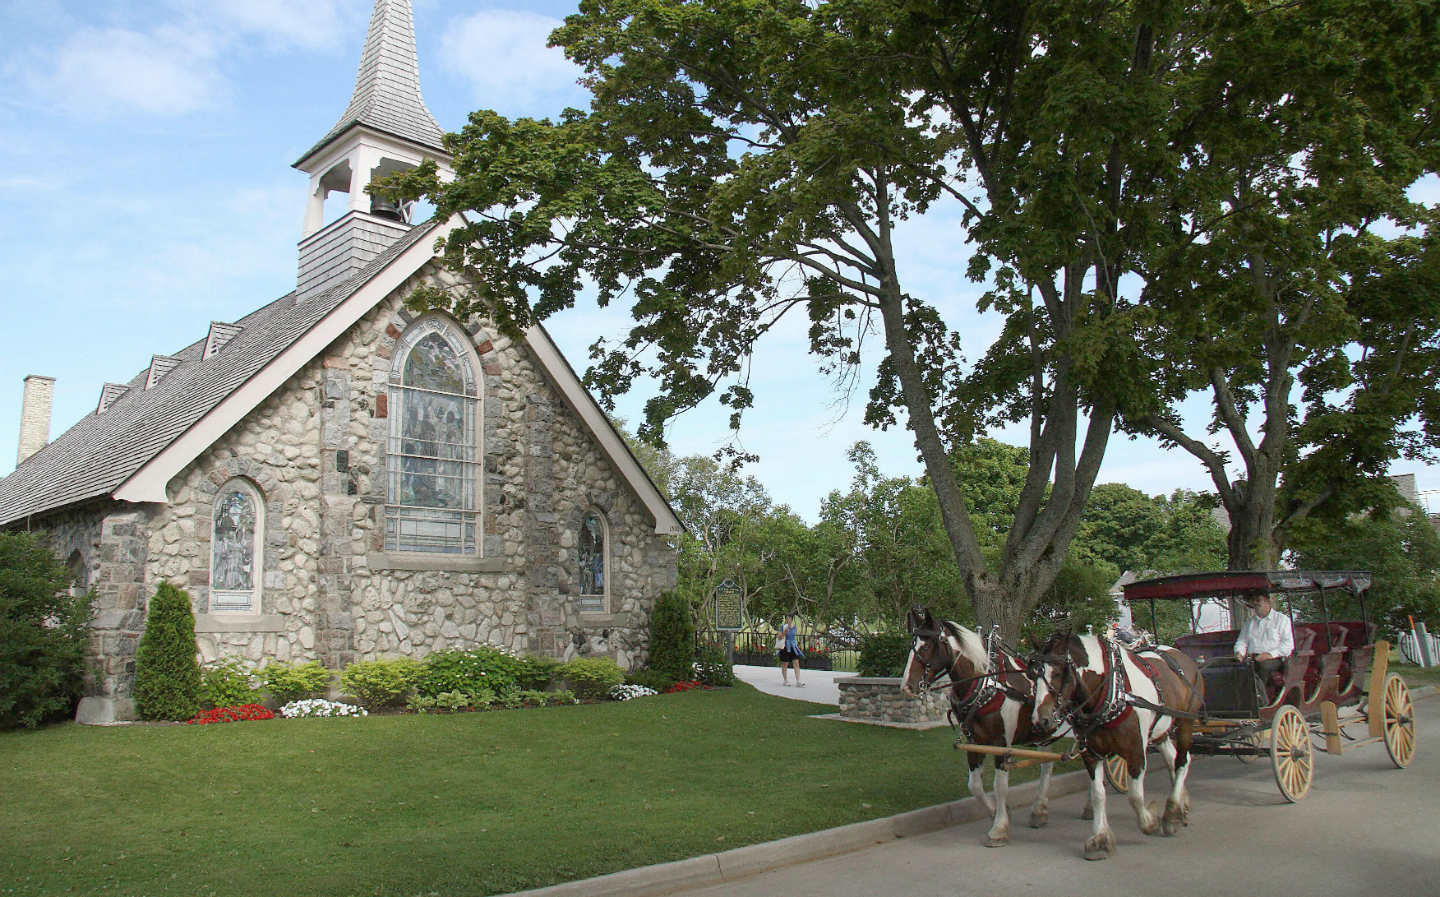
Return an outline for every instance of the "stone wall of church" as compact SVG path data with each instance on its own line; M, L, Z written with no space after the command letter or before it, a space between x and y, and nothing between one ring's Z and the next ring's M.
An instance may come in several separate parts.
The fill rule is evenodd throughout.
M199 648L206 659L237 655L251 662L318 660L335 669L355 659L402 655L420 658L435 650L489 644L565 658L584 653L610 655L626 668L644 661L650 607L661 591L674 587L676 556L668 542L657 535L641 503L525 348L473 322L467 328L483 372L481 559L433 559L384 553L385 458L391 362L396 341L415 318L400 300L421 281L454 284L450 274L428 265L265 401L168 484L171 502L146 521L148 588L164 578L189 591L195 602ZM260 613L244 616L211 612L208 597L213 503L220 487L233 477L246 477L265 498ZM578 611L576 555L581 517L589 510L603 514L608 526L609 605L602 614Z

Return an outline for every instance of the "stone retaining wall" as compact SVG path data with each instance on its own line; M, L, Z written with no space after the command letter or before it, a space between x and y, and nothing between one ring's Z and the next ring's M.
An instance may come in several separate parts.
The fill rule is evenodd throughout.
M945 722L948 705L943 691L931 691L922 698L907 697L900 692L900 678L864 677L854 677L835 680L840 692L840 716L847 718L896 723Z

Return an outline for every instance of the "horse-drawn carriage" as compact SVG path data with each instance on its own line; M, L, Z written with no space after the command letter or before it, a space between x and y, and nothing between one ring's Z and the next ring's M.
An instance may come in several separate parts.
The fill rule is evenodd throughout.
M1280 792L1293 803L1309 792L1316 749L1334 754L1382 740L1396 766L1408 766L1415 748L1414 712L1404 680L1388 671L1389 644L1374 640L1375 627L1366 620L1364 597L1372 579L1368 573L1283 571L1198 574L1137 582L1124 587L1130 606L1149 601L1154 629L1157 601L1186 601L1190 632L1157 649L1135 651L1100 636L1058 632L1025 657L1003 646L993 632L988 638L954 623L937 621L923 608L912 609L908 626L915 639L901 686L907 695L949 679L951 710L962 733L955 746L970 753L970 787L976 797L994 809L995 819L986 844L999 847L1009 839L1009 820L1005 805L1009 769L1040 762L1042 774L1030 825L1044 825L1048 817L1047 787L1053 761L1078 757L1092 776L1085 816L1096 823L1084 850L1087 859L1103 859L1115 850L1105 811L1105 780L1126 794L1145 834L1173 834L1187 823L1190 800L1185 784L1191 754L1228 754L1244 760L1269 755ZM1233 658L1239 631L1199 632L1191 604L1206 600L1244 600L1260 596L1280 596L1292 621L1299 605L1306 620L1293 624L1294 649L1268 681L1258 679L1249 662ZM1163 814L1152 813L1145 801L1143 777L1149 751L1161 754L1172 779ZM1361 609L1359 622L1330 622L1329 600L1342 595ZM984 794L978 766L986 754L996 758L995 799ZM1073 735L1074 747L1063 753L1044 749L1061 734ZM1358 722L1368 727L1363 737L1345 730ZM1323 742L1312 749L1312 734Z
M1258 678L1249 663L1232 658L1238 630L1191 632L1173 639L1173 646L1194 660L1204 676L1204 711L1195 728L1191 751L1196 754L1235 756L1243 761L1269 756L1280 792L1291 802L1304 798L1313 778L1315 749L1333 755L1382 740L1396 767L1409 766L1415 751L1415 716L1406 683L1398 674L1388 672L1389 644L1374 640L1376 626L1367 619L1365 595L1371 584L1371 574L1359 572L1278 571L1203 573L1140 581L1123 587L1133 614L1142 602L1149 604L1152 630L1157 628L1156 602L1185 602L1188 608L1199 600L1237 601L1264 594L1277 597L1293 623L1294 651L1267 680ZM1360 611L1360 620L1337 622L1329 618L1337 596ZM1106 762L1107 775L1117 790L1125 791L1129 782L1122 763ZM1356 723L1366 726L1366 735L1356 736L1345 730ZM1194 626L1198 613L1186 613Z

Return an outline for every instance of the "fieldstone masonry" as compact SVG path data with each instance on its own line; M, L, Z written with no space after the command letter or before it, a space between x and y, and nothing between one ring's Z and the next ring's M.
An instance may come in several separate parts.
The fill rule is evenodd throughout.
M95 675L86 692L96 698L128 698L133 682L135 646L143 626L145 599L163 579L187 590L195 603L198 652L205 662L233 656L253 665L316 660L335 670L355 660L400 655L421 659L432 651L489 644L566 659L585 654L608 654L626 669L644 662L649 612L660 592L675 586L676 553L625 480L525 348L472 319L463 329L473 343L481 386L480 557L392 556L385 551L386 443L395 342L418 318L403 306L403 297L421 283L453 288L457 278L433 263L426 265L170 481L168 506L123 507L114 501L34 523L49 530L61 559L78 550L101 599L94 625ZM214 613L209 606L212 512L219 489L233 478L245 478L260 492L264 505L259 605L254 614ZM599 611L577 608L579 521L588 512L601 513L607 528L607 596ZM132 708L114 701L105 709L123 719Z
M840 716L844 718L895 723L914 723L945 722L948 707L945 691L929 691L923 697L913 698L900 693L900 678L866 677L850 677L836 680L840 693Z

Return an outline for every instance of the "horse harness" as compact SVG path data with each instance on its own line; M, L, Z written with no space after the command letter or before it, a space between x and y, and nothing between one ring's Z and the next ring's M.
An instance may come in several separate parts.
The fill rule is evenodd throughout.
M1158 669L1150 658L1136 652L1130 652L1142 672L1150 679L1159 699L1157 704L1133 693L1128 672L1125 667L1121 648L1112 641L1101 637L1098 642L1102 645L1103 681L1094 694L1086 694L1083 683L1069 656L1033 655L1027 673L1033 678L1038 675L1036 663L1064 664L1066 677L1075 676L1076 690L1080 695L1069 715L1077 752L1089 752L1087 743L1090 736L1102 729L1111 729L1120 725L1132 715L1136 706L1156 713L1146 737L1148 743L1161 716L1196 719L1200 717L1166 706ZM1181 680L1185 681L1184 673L1172 657L1156 650L1154 656L1164 661ZM1085 706L1094 703L1094 709L1086 711Z

